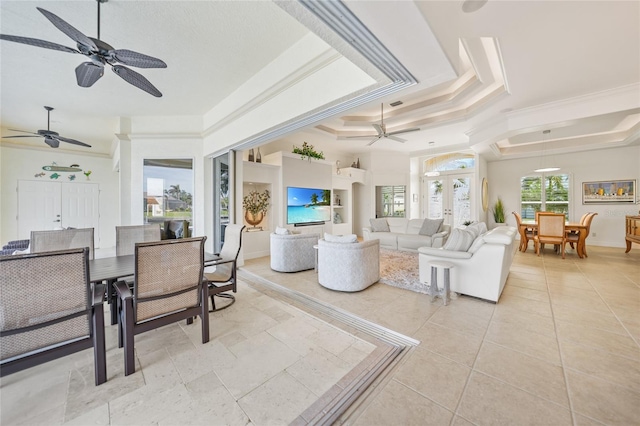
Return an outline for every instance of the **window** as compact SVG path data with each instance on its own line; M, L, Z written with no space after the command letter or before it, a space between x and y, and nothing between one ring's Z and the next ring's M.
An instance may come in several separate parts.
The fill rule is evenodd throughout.
M569 175L563 174L544 174L541 176L527 176L521 178L521 213L522 219L535 219L535 213L539 211L546 211L565 214L568 219L569 207Z
M475 167L475 157L474 153L456 152L434 156L424 161L423 166L426 176L435 176L439 175L439 172L447 171L451 171L463 169L471 169Z
M376 189L376 207L377 217L405 217L405 186L378 186Z
M167 220L183 220L192 221L193 198L193 190L194 180L192 159L145 159L143 165L143 177L144 215L145 223L163 223Z

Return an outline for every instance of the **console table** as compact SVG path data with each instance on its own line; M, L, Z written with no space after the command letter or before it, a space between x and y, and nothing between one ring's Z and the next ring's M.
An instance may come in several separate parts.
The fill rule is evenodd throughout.
M625 253L628 253L631 249L632 243L640 244L640 215L636 216L625 216L626 224L626 228L625 237L627 249L626 249Z

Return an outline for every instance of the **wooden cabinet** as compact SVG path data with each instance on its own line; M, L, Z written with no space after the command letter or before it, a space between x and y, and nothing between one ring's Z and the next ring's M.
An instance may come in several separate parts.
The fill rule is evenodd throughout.
M628 253L631 249L632 243L640 244L640 215L636 216L626 216L626 228L625 237L627 249L626 249L625 253Z

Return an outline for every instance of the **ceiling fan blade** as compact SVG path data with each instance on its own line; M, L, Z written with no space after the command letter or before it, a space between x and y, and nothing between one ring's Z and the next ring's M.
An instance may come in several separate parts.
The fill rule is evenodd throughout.
M68 36L79 44L83 45L93 50L98 50L98 49L94 42L85 35L65 21L56 15L44 9L37 7L37 8L51 23Z
M373 123L372 125L375 129L377 131L378 135L380 135L384 134L384 130L381 125L377 124L378 123Z
M59 141L56 139L49 137L45 137L45 143L47 143L50 147L54 148L58 148L59 146Z
M421 129L419 128L410 128L408 129L407 129L391 132L387 134L388 136L393 135L405 133L411 132L418 131Z
M376 137L371 141L367 144L367 146L371 146L372 144L376 142L382 138L382 135L380 135Z
M111 51L114 58L119 62L125 65L141 68L166 68L167 64L162 60L130 50L120 49Z
M347 139L351 139L366 138L370 138L380 136L378 135L363 135L359 136L346 136Z
M399 138L395 136L389 134L385 136L388 137L386 138L402 143L406 142L406 140L404 139Z
M8 129L8 130L17 132L26 133L37 136L40 136L40 134L32 132L25 131L21 130L13 129Z
M82 87L90 87L99 79L103 76L104 72L104 67L96 64L92 62L84 62L79 65L75 70L77 82L78 85Z
M75 49L54 43L43 40L31 38L9 35L0 34L0 39L15 42L29 45L37 47L45 48L72 53L81 53Z
M32 135L21 135L9 136L5 136L1 137L4 139L13 138L28 138L41 137L41 135L34 134Z
M60 136L55 137L55 138L61 141L77 145L88 147L90 148L92 146L82 142L78 141L73 139L67 138Z
M114 65L112 68L115 73L123 79L129 83L150 94L156 97L161 97L162 93L154 86L143 76L135 71L123 66L118 65Z

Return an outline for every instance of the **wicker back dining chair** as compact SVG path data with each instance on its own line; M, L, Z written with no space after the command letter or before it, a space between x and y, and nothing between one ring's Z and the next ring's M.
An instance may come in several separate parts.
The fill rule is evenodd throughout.
M197 315L201 317L202 343L209 342L209 322L208 317L207 288L203 279L204 267L204 242L206 237L138 243L135 246L135 272L132 290L125 281L116 281L115 286L118 297L118 326L119 348L124 346L125 368L125 376L135 372L134 346L134 335L185 319L189 325Z
M221 259L211 265L216 267L213 271L206 270L204 277L208 286L208 292L212 306L211 312L229 307L235 302L235 295L227 293L230 291L237 293L237 259L240 252L242 241L242 235L245 225L232 224L226 226L224 236L224 243L220 253L216 253ZM214 296L216 296L228 299L231 302L219 308L216 308ZM213 269L210 265L206 269Z
M541 247L545 244L552 244L555 246L560 246L563 260L565 257L565 246L567 241L565 231L565 215L561 213L540 213L538 216L538 228L534 235L534 239L536 254L540 256Z
M94 354L95 385L106 382L105 340L103 302L104 284L89 285L88 248L76 249L0 257L0 314L0 375L4 376L93 346Z
M94 260L94 228L79 228L77 229L51 230L39 231L31 231L30 238L30 252L35 253L88 247L89 249L89 259Z
M141 242L157 241L161 240L161 233L160 224L150 224L148 225L116 226L116 256L131 255L135 253L135 244Z

